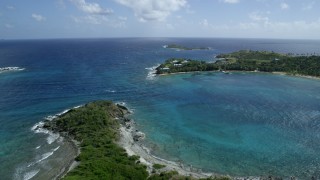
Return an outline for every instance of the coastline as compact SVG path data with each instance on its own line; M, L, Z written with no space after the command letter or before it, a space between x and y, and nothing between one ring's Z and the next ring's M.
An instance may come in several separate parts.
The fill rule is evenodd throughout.
M178 172L178 175L200 179L210 179L215 180L213 179L222 180L266 180L274 176L265 177L253 176L239 177L235 177L228 175L224 174L220 174L212 172L204 172L200 169L191 166L187 166L181 163L167 160L156 156L151 153L149 148L145 146L142 141L145 137L144 132L138 131L135 127L135 122L131 119L125 118L126 122L124 123L120 122L120 126L119 131L120 133L120 137L117 144L127 151L128 156L136 155L140 157L139 160L141 163L147 166L147 170L150 176L154 174L159 174L163 172L169 172L174 171ZM143 134L138 140L135 140L136 133ZM154 168L153 165L164 165L164 167L159 169Z
M79 144L81 144L75 140L68 137L65 140L64 138L65 143L66 143L71 147L72 147L73 151L72 155L74 157L68 162L70 163L65 164L64 167L61 168L60 174L59 174L54 178L57 179L61 179L80 164L80 162L78 162L74 159L79 155L80 155L81 151Z
M271 72L272 74L281 75L289 76L303 78L312 79L316 80L320 80L320 77L314 76L305 75L297 74L292 74L284 72Z
M61 168L60 169L60 173L55 176L54 179L61 179L66 176L66 175L80 164L80 162L76 161L75 158L80 155L81 151L80 144L80 142L76 141L76 140L65 133L62 133L58 132L59 136L63 137L62 141L67 145L65 146L69 146L70 150L69 153L70 153L69 157L71 156L70 161L64 164L63 164ZM45 121L45 123L50 122L52 122L59 118L61 116L67 113L71 110L76 109L83 106L84 105L80 105L64 111L53 116L52 119L47 119L47 121ZM44 127L42 127L49 131L49 133L58 133Z
M51 166L54 167L48 172L43 172L39 171L30 178L41 179L61 179L69 172L78 166L80 164L75 159L81 152L80 146L80 142L76 141L71 137L64 133L57 132L45 126L47 122L54 122L58 118L67 113L71 110L76 109L83 106L81 104L80 106L76 106L70 109L67 109L57 114L50 116L44 117L45 121L41 121L34 125L31 129L35 133L42 133L48 135L47 140L48 146L56 141L60 142L59 143L58 150L47 157L50 158L51 155L55 154L55 158L62 160L58 162ZM52 159L48 159L51 163ZM52 140L51 137L55 137Z
M145 147L141 141L142 137L139 141L134 140L135 138L135 133L139 132L142 133L142 132L136 130L134 124L133 120L131 120L125 125L121 124L121 127L119 128L120 136L118 143L122 148L124 148L129 156L135 155L140 156L140 162L146 165L150 176L155 170L152 165L159 164L166 166L157 170L157 173L173 171L178 171L179 175L186 176L191 176L195 178L201 178L220 177L220 175L213 173L205 173L200 170L202 169L191 168L193 167L187 167L180 163L175 162L163 159L155 156L151 154L150 150L146 147ZM226 176L221 176L224 177Z
M281 75L294 77L305 78L309 79L320 80L320 77L316 76L305 75L299 74L292 74L285 72L273 72L255 71L244 71L230 70L222 71L215 70L211 71L199 71L181 72L172 73L156 74L155 72L155 75L164 76L180 74L197 73L214 72L220 72L225 73L225 74L234 72L243 73L265 73L277 75Z
M43 130L47 132L52 132L60 136L60 141L72 148L70 148L61 153L57 154L58 158L60 161L58 165L49 163L51 166L56 165L55 169L59 168L59 172L55 171L56 172L54 176L50 175L45 176L44 173L41 173L41 178L35 177L37 179L60 179L66 176L69 178L74 178L85 177L94 179L104 177L108 178L115 177L134 177L140 179L144 179L148 174L145 168L142 164L136 162L136 157L131 157L127 155L125 149L115 143L120 135L119 128L121 124L129 120L123 115L129 114L129 110L124 106L119 103L112 103L111 101L101 100L99 101L94 101L62 112L62 113L52 116L45 122L41 122L42 126L36 126L36 130ZM78 169L71 174L69 172L74 169ZM111 174L117 171L117 175ZM97 172L103 172L103 174L97 174ZM87 158L89 154L90 158L88 160ZM65 154L69 154L66 158ZM107 154L104 152L110 152ZM103 156L100 155L101 152Z

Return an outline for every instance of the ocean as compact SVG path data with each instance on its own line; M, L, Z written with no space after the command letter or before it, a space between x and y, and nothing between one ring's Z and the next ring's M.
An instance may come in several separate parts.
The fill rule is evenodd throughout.
M262 73L251 73L237 72L229 74L214 72L193 73L165 76L153 76L151 72L153 67L172 57L181 57L215 62L215 55L244 49L273 51L282 53L309 54L320 54L320 41L314 40L238 39L210 38L108 38L104 39L66 39L44 40L0 40L0 67L20 67L26 70L0 73L0 179L43 179L46 172L57 173L53 170L62 163L68 150L58 135L38 132L33 128L35 124L67 109L100 99L124 103L134 112L131 116L137 123L137 127L146 134L145 144L155 155L165 159L180 162L187 166L198 168L206 172L213 172L235 176L273 176L309 178L313 176L320 178L320 80ZM210 50L179 51L162 47L171 43L196 47L210 47Z

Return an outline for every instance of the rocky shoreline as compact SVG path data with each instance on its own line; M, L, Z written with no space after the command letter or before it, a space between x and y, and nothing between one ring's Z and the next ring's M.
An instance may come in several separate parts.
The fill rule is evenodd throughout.
M73 160L72 160L62 168L60 174L59 174L54 178L57 179L61 179L69 172L79 165L79 162L74 159L81 153L81 151L79 146L79 142L78 142L73 139L68 138L68 139L65 140L65 143L68 143L70 147L72 147L74 152L76 152L77 153L73 153L73 158L74 156Z
M255 71L245 71L233 70L221 71L217 70L214 70L210 71L200 71L182 72L169 73L161 74L157 74L155 73L152 75L157 76L164 76L173 75L184 74L201 73L211 73L209 72L216 73L222 73L226 74L237 73L263 73L268 74L281 75L294 77L310 79L316 80L320 80L320 77L316 76L312 76L297 74L292 74L285 72L273 72Z
M125 117L119 118L121 126L119 129L120 133L120 138L118 144L123 148L124 148L129 156L136 155L140 157L139 161L147 166L147 170L151 176L152 173L159 173L163 172L178 171L179 175L186 176L190 176L197 179L204 179L209 178L215 179L215 178L219 179L221 178L237 180L266 180L287 179L273 176L263 177L252 176L242 177L232 177L228 175L223 175L215 173L209 172L204 172L200 169L194 168L191 166L187 166L181 163L176 162L163 159L152 154L150 149L144 146L143 139L146 137L144 133L136 129L134 120L127 118L127 116L130 112L128 110L128 114L125 115ZM154 168L154 165L164 165L164 167L157 169ZM287 178L291 180L297 179L294 177Z
M140 156L139 161L147 166L147 171L148 169L149 174L165 172L176 171L181 175L186 176L191 176L195 178L203 178L218 177L222 177L220 175L213 173L205 173L200 170L202 169L191 168L193 167L184 166L183 164L167 160L154 156L148 148L144 146L143 142L142 142L145 137L145 134L135 128L135 123L132 119L126 118L119 118L121 126L119 130L120 132L120 138L118 142L119 145L124 148L129 156L135 155ZM159 169L155 169L154 166L158 164L165 166Z
M57 114L53 116L50 116L43 121L40 122L35 125L32 130L36 132L41 133L47 134L50 136L53 134L58 134L58 138L55 140L61 141L60 146L58 147L64 146L63 150L67 150L67 152L64 152L63 155L59 155L59 158L65 157L63 159L63 163L59 163L59 166L54 165L54 170L50 170L50 172L39 173L34 176L33 178L38 179L62 179L65 175L76 167L80 163L75 160L75 159L80 153L80 143L70 136L65 132L59 132L59 129L56 127L55 122L57 118L70 111L72 109L68 109L61 113ZM71 108L74 109L80 107L81 106L76 106L78 107Z

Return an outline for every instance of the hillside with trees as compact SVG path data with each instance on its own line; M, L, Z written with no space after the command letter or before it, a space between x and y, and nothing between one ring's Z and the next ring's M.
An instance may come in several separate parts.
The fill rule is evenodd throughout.
M291 56L277 53L273 52L261 51L252 51L243 50L235 52L228 54L222 54L217 56L218 60L213 63L206 62L201 60L181 59L172 58L167 60L156 69L156 74L166 74L182 72L205 71L212 71L216 70L225 71L250 71L273 72L283 72L295 75L320 76L320 56Z

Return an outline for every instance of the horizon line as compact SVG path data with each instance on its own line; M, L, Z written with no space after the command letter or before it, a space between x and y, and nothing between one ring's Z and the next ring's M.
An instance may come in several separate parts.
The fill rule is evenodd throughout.
M89 39L167 39L175 39L173 38L180 39L247 39L266 40L301 40L316 41L320 41L320 39L299 38L271 38L251 37L181 37L166 37L146 36L147 37L139 36L118 36L116 37L65 37L45 38L0 38L0 43L1 41L28 40L69 40L84 39L82 40Z

